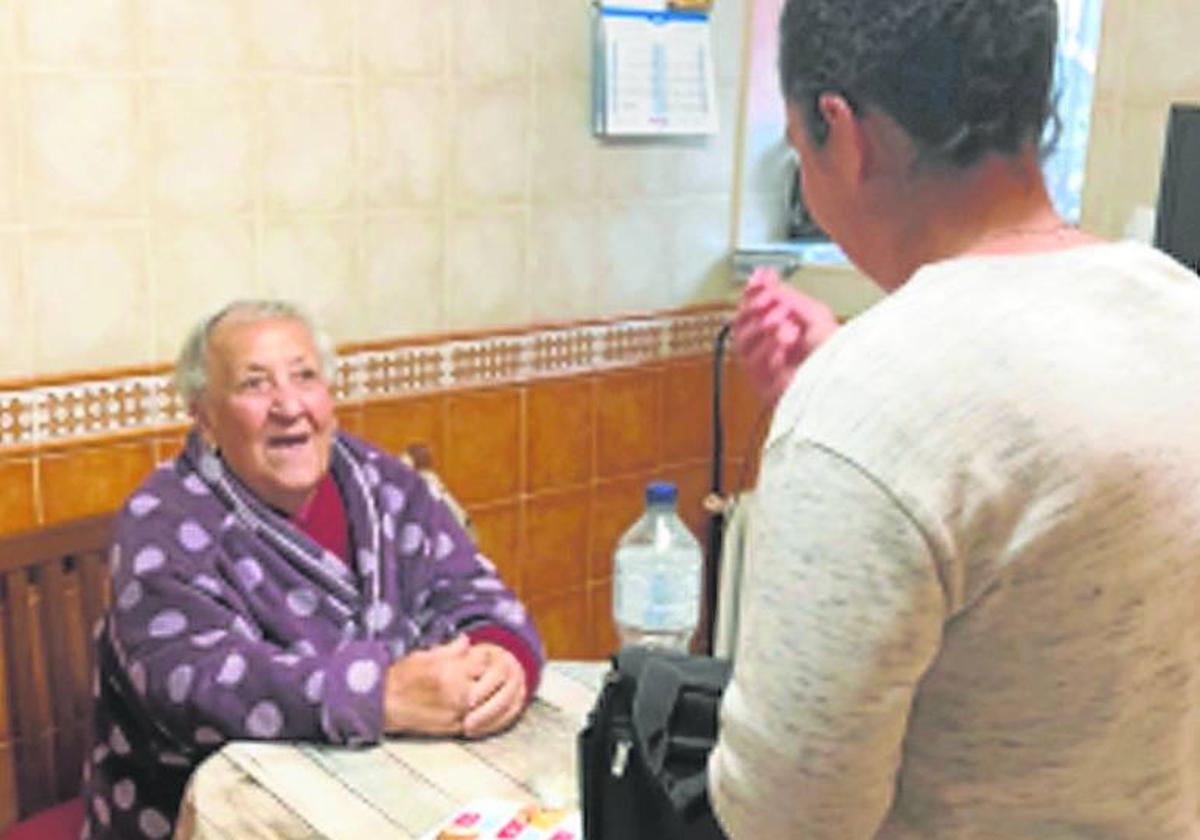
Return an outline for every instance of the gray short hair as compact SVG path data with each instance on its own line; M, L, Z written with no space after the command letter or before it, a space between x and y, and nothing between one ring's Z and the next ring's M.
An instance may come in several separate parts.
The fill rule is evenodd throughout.
M284 319L301 323L311 335L317 348L325 378L331 384L336 374L336 355L331 340L319 327L316 322L302 307L287 301L266 299L236 300L202 319L192 328L184 342L177 359L173 380L176 389L185 406L190 409L206 390L208 384L207 353L212 333L219 324L230 319L240 322L253 322Z

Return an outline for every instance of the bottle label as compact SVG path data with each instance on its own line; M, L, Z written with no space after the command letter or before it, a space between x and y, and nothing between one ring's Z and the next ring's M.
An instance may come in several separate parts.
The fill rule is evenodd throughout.
M652 632L672 632L689 631L695 627L699 619L700 558L697 552L686 550L658 551L649 546L624 546L617 551L614 574L614 617L619 625Z

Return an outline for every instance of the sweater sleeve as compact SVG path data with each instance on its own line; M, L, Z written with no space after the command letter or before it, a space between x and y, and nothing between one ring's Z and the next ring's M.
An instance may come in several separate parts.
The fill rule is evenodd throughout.
M785 437L769 452L754 500L734 675L723 699L719 742L710 757L709 784L714 810L731 837L802 837L808 840L873 838L890 809L910 709L921 678L937 654L945 611L943 593L936 567L920 531L888 491L847 460L822 447Z
M109 640L125 678L156 727L183 746L210 746L231 738L288 739L356 743L375 741L381 737L383 676L391 657L383 642L349 641L327 652L286 650L262 635L252 615L216 569L217 541L185 513L163 506L136 521L123 515L117 533L120 561L114 568L114 598L109 621Z

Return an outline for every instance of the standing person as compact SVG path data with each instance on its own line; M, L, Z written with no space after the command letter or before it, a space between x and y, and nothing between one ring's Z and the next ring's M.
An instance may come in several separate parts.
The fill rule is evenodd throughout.
M735 673L723 700L719 742L710 759L709 787L715 811L730 837L855 838L1197 838L1200 834L1200 439L1200 283L1175 261L1141 244L1102 242L1070 226L1054 212L1040 174L1039 143L1050 115L1056 0L788 0L781 19L780 68L791 143L799 153L806 199L818 223L889 296L840 329L822 308L759 277L748 293L738 318L739 343L763 389L782 393L765 446L748 549Z
M169 837L187 780L196 765L228 739L300 740L359 745L392 733L480 737L514 723L534 693L543 659L542 644L529 616L430 485L401 461L338 429L330 387L334 361L328 341L300 309L281 301L242 301L201 320L185 343L176 368L176 384L195 421L183 453L154 472L132 495L118 515L112 561L114 600L99 633L93 749L85 776L86 832L92 837Z

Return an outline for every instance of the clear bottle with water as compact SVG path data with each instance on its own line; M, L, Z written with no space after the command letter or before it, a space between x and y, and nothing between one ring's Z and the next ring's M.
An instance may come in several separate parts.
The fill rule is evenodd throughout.
M686 651L699 619L703 557L700 545L678 515L676 508L677 492L675 485L668 482L652 482L646 487L646 510L620 539L615 550L613 580L613 604L614 620L622 645L634 644L651 645Z

